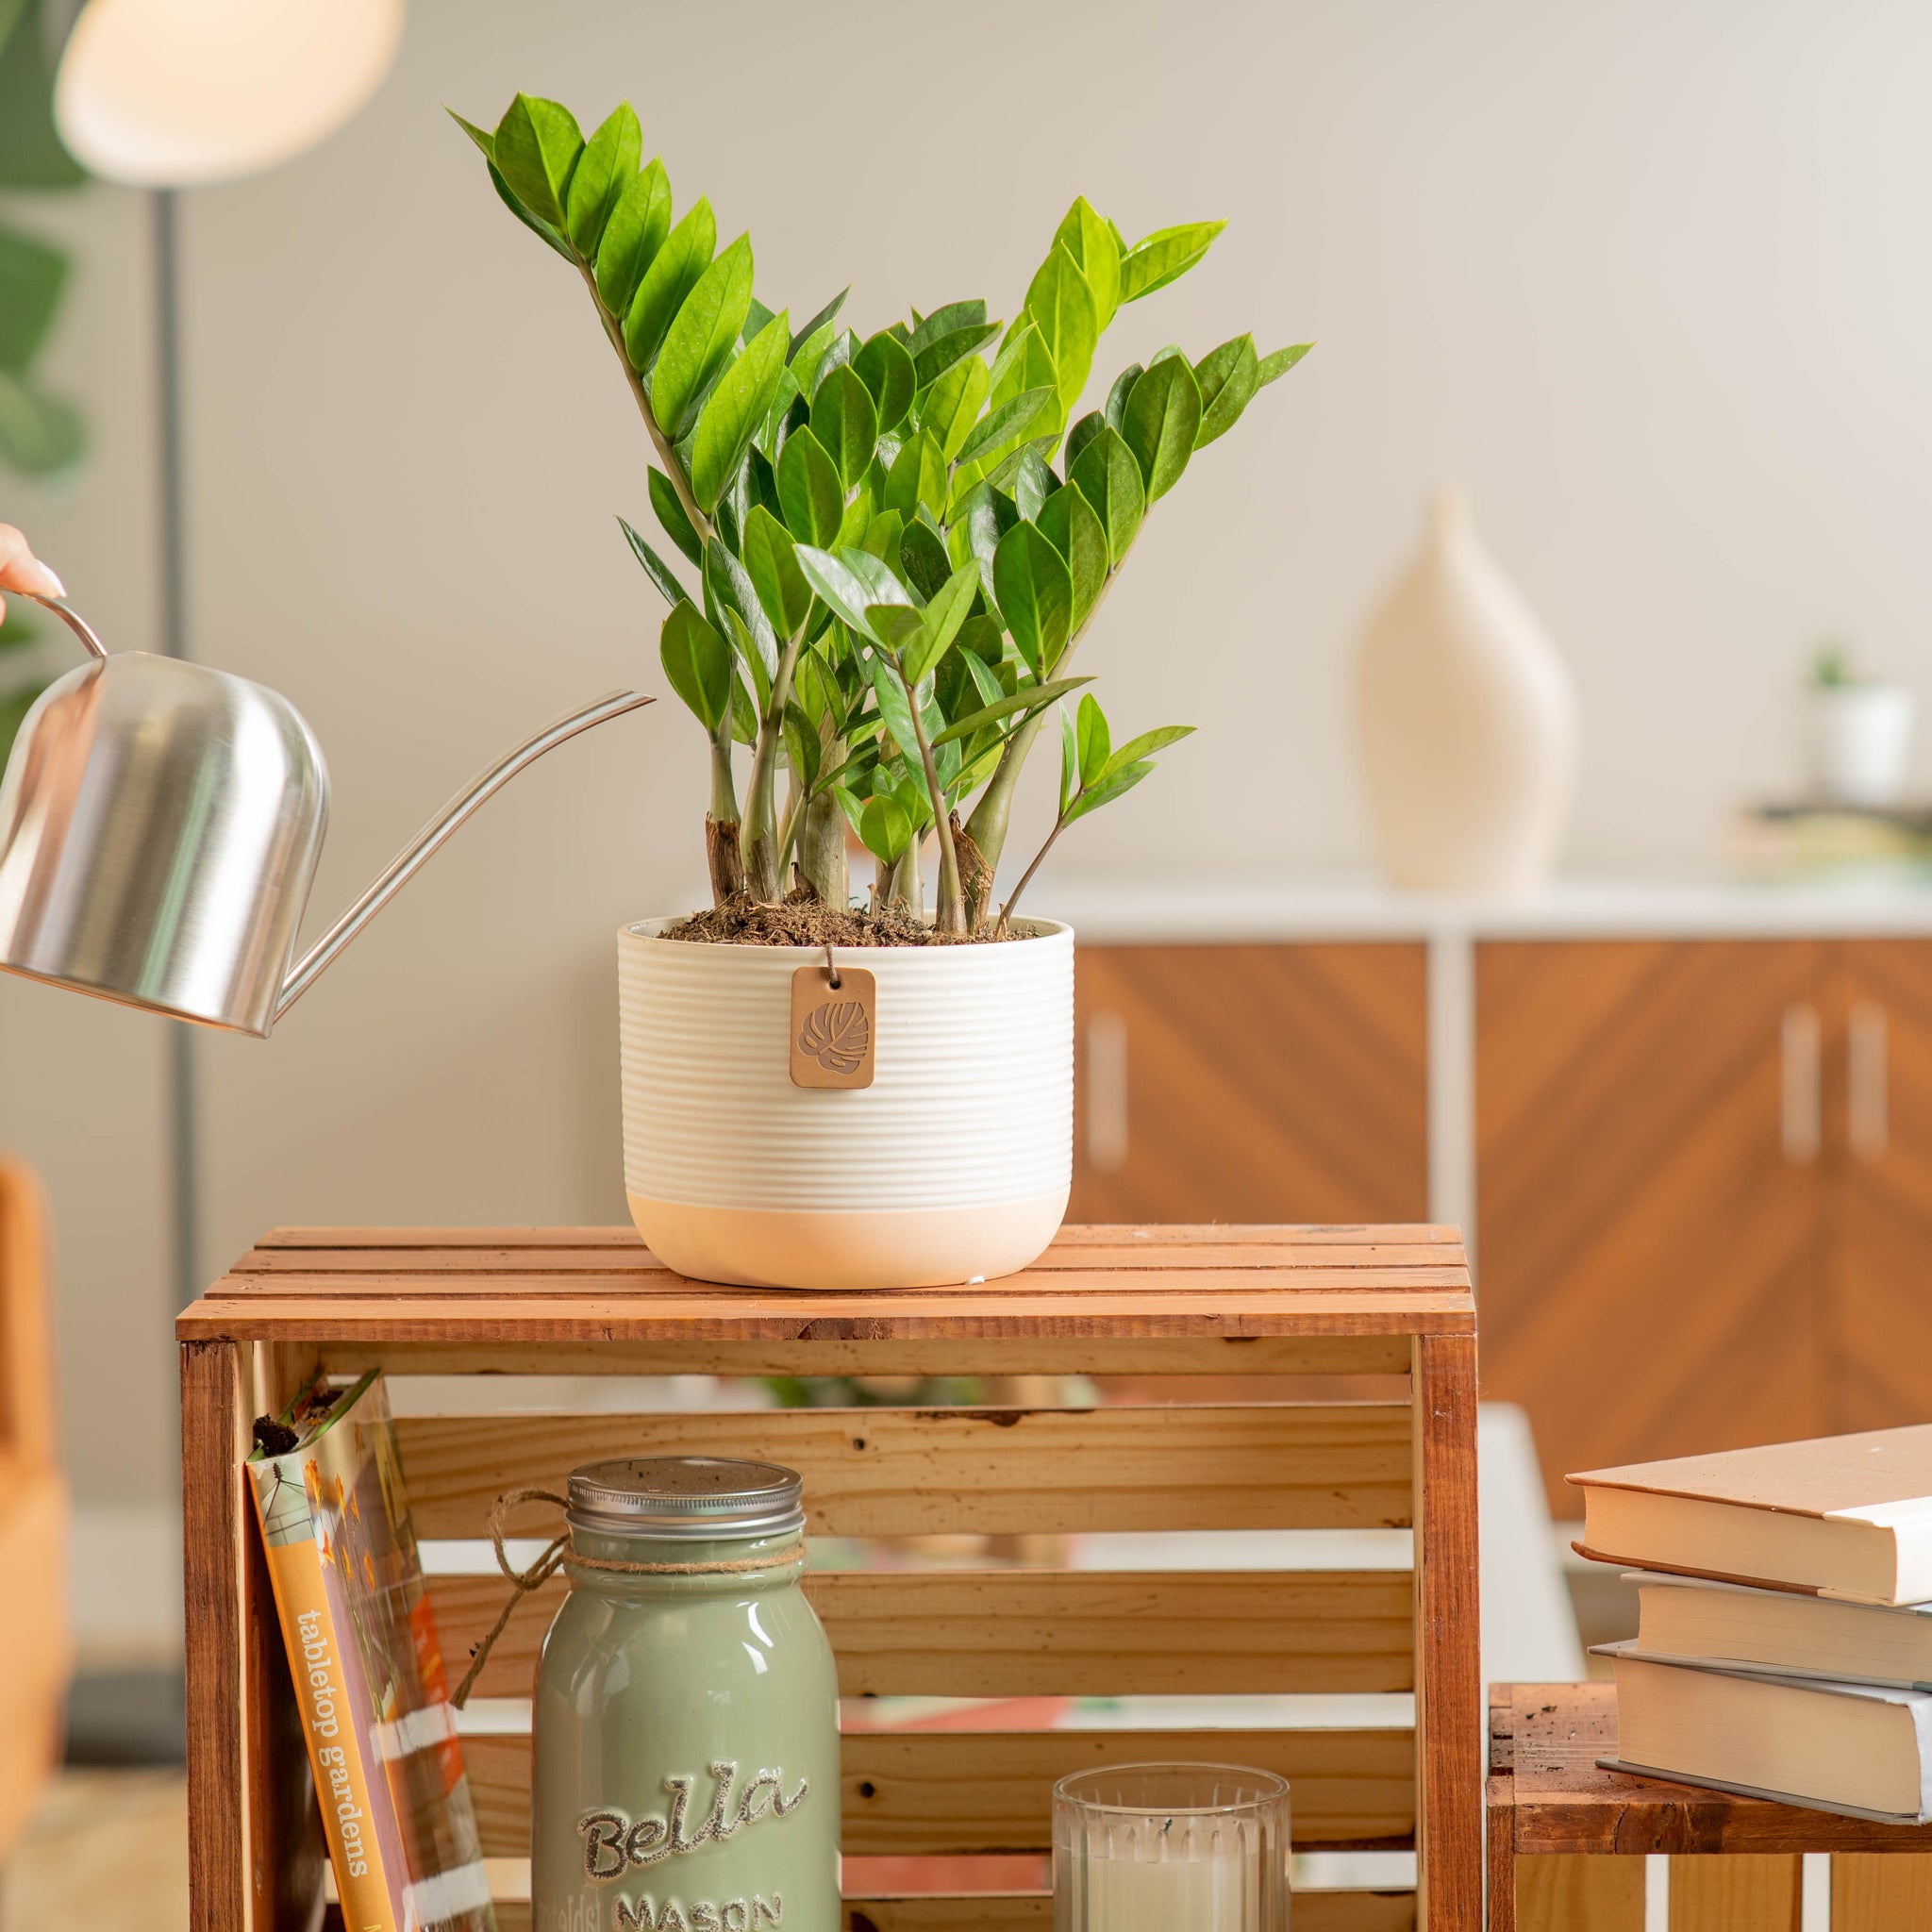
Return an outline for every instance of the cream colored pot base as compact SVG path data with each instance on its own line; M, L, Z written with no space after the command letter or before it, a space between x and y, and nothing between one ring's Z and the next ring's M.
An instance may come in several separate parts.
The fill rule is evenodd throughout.
M1016 1273L1033 1261L1049 1245L1066 1212L1068 1189L1030 1200L952 1209L844 1210L766 1210L693 1206L626 1195L633 1220L647 1246L665 1264L684 1275L726 1285L852 1291L945 1286Z

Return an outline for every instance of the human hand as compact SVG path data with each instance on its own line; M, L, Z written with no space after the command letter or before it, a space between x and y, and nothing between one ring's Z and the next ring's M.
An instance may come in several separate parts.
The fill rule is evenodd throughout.
M64 585L53 571L34 557L24 533L12 526L0 524L0 589L65 596ZM4 598L0 598L0 619L4 619L6 607Z

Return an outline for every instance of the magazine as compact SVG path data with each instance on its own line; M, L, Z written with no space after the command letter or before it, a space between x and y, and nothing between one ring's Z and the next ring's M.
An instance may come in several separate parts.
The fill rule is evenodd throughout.
M378 1371L347 1389L333 1389L320 1376L278 1420L258 1420L249 1469L281 1626L303 1720L346 1932L495 1932L495 1922L430 1603L425 1593L386 1392Z

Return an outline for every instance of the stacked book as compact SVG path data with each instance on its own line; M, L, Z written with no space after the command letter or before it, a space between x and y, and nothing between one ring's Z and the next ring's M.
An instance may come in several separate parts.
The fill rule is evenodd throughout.
M1636 1639L1597 1648L1615 1662L1619 1755L1609 1767L1888 1822L1917 1824L1932 1820L1932 1424L1592 1471L1568 1478L1585 1492L1585 1529L1579 1554L1632 1572L1641 1607Z

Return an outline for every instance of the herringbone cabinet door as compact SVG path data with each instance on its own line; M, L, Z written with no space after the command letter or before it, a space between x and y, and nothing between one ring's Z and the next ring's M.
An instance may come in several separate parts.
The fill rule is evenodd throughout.
M1477 1281L1483 1394L1527 1407L1557 1518L1580 1514L1566 1472L1807 1435L1824 1424L1820 1192L1824 1158L1822 949L1807 941L1482 943L1477 953Z
M1069 1217L1079 1222L1395 1222L1425 1219L1427 1203L1426 958L1419 943L1079 947L1076 954L1076 1088L1074 1183Z

